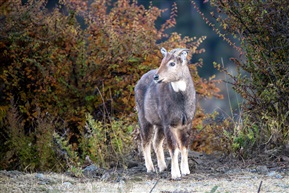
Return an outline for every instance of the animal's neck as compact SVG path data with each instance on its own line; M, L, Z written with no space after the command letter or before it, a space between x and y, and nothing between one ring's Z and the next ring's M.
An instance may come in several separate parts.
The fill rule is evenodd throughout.
M184 78L181 79L177 81L173 82L171 82L171 85L174 91L177 92L184 92L188 90L192 85L193 87L193 82L189 71L185 73L184 74Z
M177 92L182 91L182 92L186 91L187 87L187 82L184 80L178 80L180 81L172 82L171 83L172 87L175 92Z

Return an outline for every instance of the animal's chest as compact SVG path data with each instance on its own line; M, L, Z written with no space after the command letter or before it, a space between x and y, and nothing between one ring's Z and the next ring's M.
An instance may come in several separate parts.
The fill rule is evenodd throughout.
M194 101L189 97L183 95L179 93L174 93L174 95L167 96L165 97L159 98L158 103L158 113L160 117L164 122L168 123L173 126L182 125L183 125L187 124L191 122L193 118L195 109Z
M162 120L163 120L171 125L175 126L180 125L184 125L193 120L193 113L194 111L193 106L187 103L185 103L182 101L177 101L165 103L167 102L163 100L164 104L158 107L158 113Z
M157 93L154 87L148 92L145 98L145 116L148 121L153 124L158 125L166 123L167 124L174 126L187 124L191 122L193 118L195 109L194 101L194 97L185 95L179 92L173 92L171 88L166 85L159 85Z

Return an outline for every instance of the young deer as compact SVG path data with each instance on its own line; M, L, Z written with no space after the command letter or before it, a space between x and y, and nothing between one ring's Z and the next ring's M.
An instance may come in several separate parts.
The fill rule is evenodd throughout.
M189 129L190 130L196 107L196 93L191 75L188 67L187 56L189 50L177 48L168 52L163 47L161 50L163 57L160 67L158 69L152 70L143 75L135 87L135 96L137 107L143 151L147 172L155 171L151 157L151 144L153 140L153 147L156 154L159 171L162 172L167 168L164 156L163 146L163 142L165 138L168 146L171 158L171 179L177 179L184 175L190 174L188 163ZM181 153L181 172L180 172L178 160L179 150Z

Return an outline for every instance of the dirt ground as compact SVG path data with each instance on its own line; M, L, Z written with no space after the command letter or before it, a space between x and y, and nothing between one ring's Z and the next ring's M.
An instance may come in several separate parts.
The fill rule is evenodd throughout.
M191 152L189 156L191 174L182 178L181 180L174 181L170 179L170 171L147 174L144 165L143 161L132 161L127 170L119 169L104 170L93 165L91 165L83 169L84 176L77 178L68 173L59 174L53 173L24 173L17 171L0 171L0 192L7 193L13 192L17 193L24 192L47 192L51 193L74 192L138 192L157 193L155 192L166 193L176 193L209 192L209 193L220 192L276 192L289 193L289 164L288 157L284 156L278 157L274 160L269 161L260 157L253 160L242 161L228 157L224 157L219 155L209 155ZM167 163L171 162L168 157Z

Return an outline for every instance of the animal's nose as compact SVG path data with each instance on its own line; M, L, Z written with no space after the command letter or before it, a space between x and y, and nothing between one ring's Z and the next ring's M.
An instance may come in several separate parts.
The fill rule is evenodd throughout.
M159 80L159 75L157 74L154 75L154 80L157 81Z

